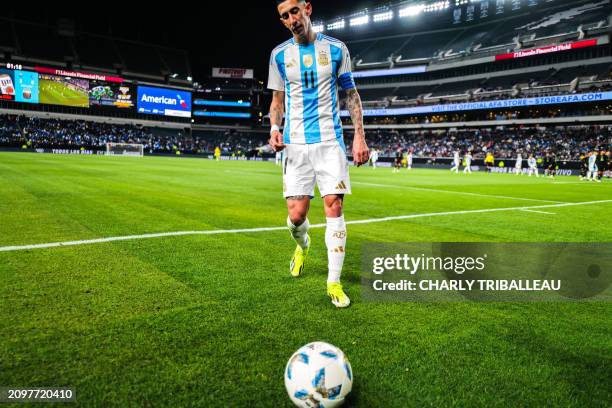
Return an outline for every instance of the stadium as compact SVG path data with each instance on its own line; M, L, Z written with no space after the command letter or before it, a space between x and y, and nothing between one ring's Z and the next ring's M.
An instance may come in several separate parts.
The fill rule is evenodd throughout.
M126 25L126 12L40 9L35 12L6 5L0 13L0 309L1 320L0 406L32 406L40 402L87 407L272 407L541 406L610 407L612 400L612 73L610 0L413 0L349 2L288 0L245 6L221 5L221 14L169 10ZM222 25L219 17L232 15L232 27Z

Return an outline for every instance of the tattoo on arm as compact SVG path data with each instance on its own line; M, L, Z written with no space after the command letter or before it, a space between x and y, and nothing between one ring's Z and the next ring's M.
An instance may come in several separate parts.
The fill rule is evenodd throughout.
M270 108L270 120L271 124L281 126L283 120L284 108L284 92L280 91L273 91L273 99Z
M346 100L347 108L350 114L352 122L354 127L355 135L362 135L364 134L362 105L360 97L356 89L353 88L347 91L347 96Z

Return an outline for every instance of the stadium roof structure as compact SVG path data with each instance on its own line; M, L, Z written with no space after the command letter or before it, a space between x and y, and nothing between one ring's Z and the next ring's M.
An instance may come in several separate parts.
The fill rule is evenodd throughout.
M83 71L121 74L121 76L180 85L191 85L192 71L187 51L141 41L126 40L112 36L76 30L72 23L62 20L55 25L27 21L11 17L0 16L0 52L4 58L8 57L14 62L43 64Z

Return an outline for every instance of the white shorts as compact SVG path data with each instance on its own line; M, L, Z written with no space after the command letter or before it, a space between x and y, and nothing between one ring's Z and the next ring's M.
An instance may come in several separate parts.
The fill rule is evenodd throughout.
M315 181L318 186L321 197L332 194L351 194L347 155L343 147L336 139L312 144L286 144L283 166L283 194L285 198L293 196L306 195L314 198Z

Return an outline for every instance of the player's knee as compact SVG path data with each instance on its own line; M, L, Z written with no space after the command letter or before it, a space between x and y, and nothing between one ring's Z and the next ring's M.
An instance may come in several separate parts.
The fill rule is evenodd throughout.
M338 217L342 216L343 200L341 196L326 196L324 200L325 204L325 212L327 217Z
M306 219L306 215L305 213L301 213L293 212L295 213L290 212L289 214L289 218L292 224L296 226L302 225L305 221Z
M306 207L299 206L290 206L288 209L288 216L292 224L298 226L304 223L307 217L307 212L308 212Z

